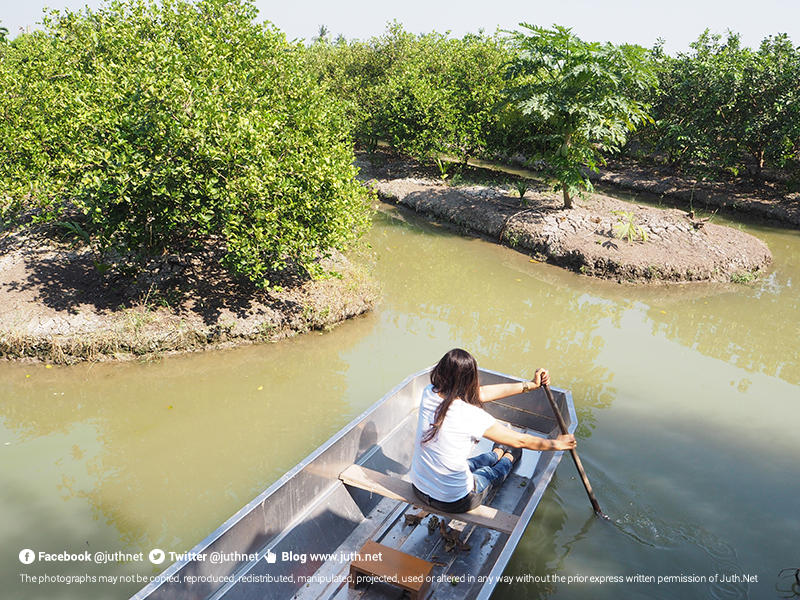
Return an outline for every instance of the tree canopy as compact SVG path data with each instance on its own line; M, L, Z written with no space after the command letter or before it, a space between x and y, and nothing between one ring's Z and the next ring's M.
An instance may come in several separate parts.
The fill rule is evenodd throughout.
M616 151L636 128L650 119L644 97L647 90L656 80L646 49L636 46L592 43L582 41L567 28L558 26L548 29L522 23L527 32L515 32L511 35L517 54L506 72L510 86L506 91L509 99L519 107L523 114L531 118L534 129L535 153L530 160L544 160L550 167L563 193L565 206L571 208L571 197L581 185L591 190L591 184L582 171L584 165L595 171L604 151Z
M749 166L754 180L760 181L766 158L779 167L791 163L800 149L800 52L785 35L766 38L756 51L742 46L738 35L730 32L725 39L706 30L691 46L692 52L678 54L675 58L663 57L660 92L657 98L655 112L658 118L656 130L657 146L667 151L673 164L717 164L738 173Z
M231 270L264 285L269 272L291 264L312 270L320 255L349 246L368 227L369 211L365 190L356 181L349 130L338 100L323 92L304 67L300 46L293 46L270 24L255 24L256 8L245 0L114 0L96 11L53 13L45 21L46 31L20 36L1 57L0 82L5 91L0 106L0 150L3 154L0 175L6 209L33 208L40 218L60 219L71 210L83 215L83 225L100 251L136 252L149 255L188 250L212 238L221 240L227 253L222 261Z
M453 39L438 33L415 35L404 30L399 23L390 23L385 33L366 42L344 40L336 44L313 43L308 49L310 67L330 93L346 100L356 140L372 150L380 139L398 150L419 158L427 158L444 153L463 159L482 154L491 144L500 115L496 110L503 86L502 65L511 58L501 39L483 35L467 35L462 39Z

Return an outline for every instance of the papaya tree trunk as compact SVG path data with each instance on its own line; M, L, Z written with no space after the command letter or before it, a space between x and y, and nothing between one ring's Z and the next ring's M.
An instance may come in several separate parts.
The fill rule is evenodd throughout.
M568 185L563 182L562 189L565 209L572 209L572 199L570 194ZM563 148L563 156L569 160L572 133L571 129L565 136L562 148ZM568 127L573 128L572 123Z
M562 188L564 203L564 209L572 209L572 201L567 184L562 184Z

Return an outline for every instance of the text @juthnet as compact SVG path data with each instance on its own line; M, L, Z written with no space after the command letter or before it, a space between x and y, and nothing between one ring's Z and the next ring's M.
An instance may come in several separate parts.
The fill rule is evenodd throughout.
M120 564L145 562L145 556L143 552L135 553L99 551L93 552L88 551L76 552L69 552L65 551L57 552L36 551L29 549L23 549L19 554L19 560L24 564L29 565L37 561L45 563L55 562L109 564L115 563ZM169 554L172 561L176 560L173 552L166 553L159 549L153 549L147 556L148 560L155 565L162 564Z

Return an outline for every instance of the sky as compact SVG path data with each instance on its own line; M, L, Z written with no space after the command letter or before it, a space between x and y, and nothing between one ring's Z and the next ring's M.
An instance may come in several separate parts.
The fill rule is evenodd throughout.
M795 45L800 45L800 0L664 0L657 2L646 0L486 0L405 0L401 2L377 2L373 0L255 0L260 19L268 20L284 32L289 40L311 40L324 23L334 36L341 34L348 39L366 40L383 33L388 21L397 20L411 33L448 32L455 38L482 30L491 34L497 29L514 30L521 21L549 28L554 24L571 28L576 35L586 41L638 44L650 48L661 38L665 41L665 50L671 54L689 50L689 45L706 29L723 35L729 30L741 34L743 44L755 48L766 36L787 33ZM96 10L104 0L0 0L0 25L6 27L13 39L20 27L36 28L42 17L44 7L77 11L87 5Z

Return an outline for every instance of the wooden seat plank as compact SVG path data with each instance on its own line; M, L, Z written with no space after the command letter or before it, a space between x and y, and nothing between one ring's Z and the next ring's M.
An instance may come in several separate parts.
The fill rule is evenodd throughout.
M443 517L455 519L492 529L508 534L512 532L518 521L519 517L482 505L471 511L463 513L448 513L435 509L417 497L413 490L411 483L397 477L393 477L355 464L350 466L340 474L339 479L346 484L393 499L406 502Z

